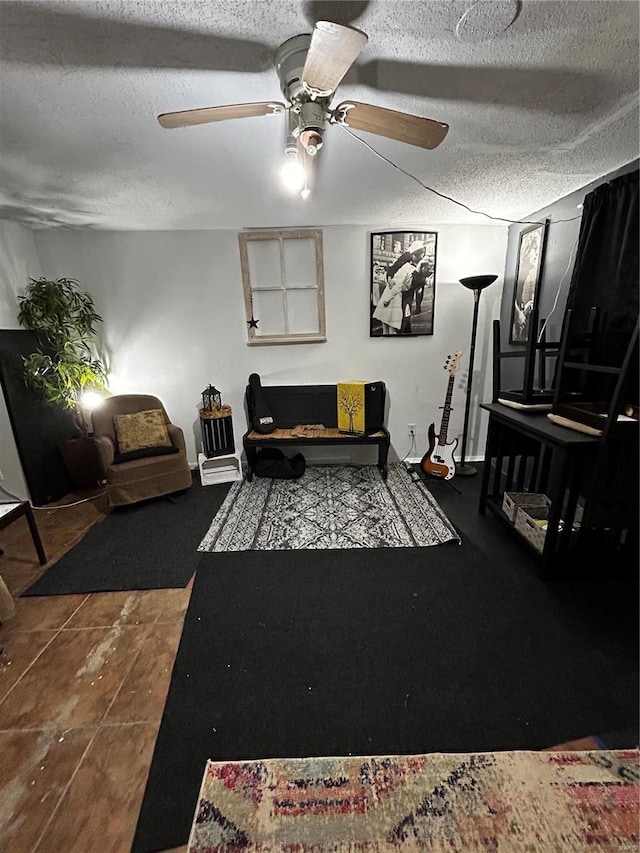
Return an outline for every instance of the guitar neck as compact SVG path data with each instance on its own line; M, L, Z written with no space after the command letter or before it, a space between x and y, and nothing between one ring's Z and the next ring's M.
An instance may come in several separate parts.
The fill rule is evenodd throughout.
M438 439L440 444L443 445L447 443L447 435L451 406L451 401L453 390L455 376L453 374L449 377L443 412Z

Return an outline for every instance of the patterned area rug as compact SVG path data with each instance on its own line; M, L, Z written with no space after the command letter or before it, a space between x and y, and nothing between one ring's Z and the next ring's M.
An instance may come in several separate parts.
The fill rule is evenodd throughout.
M207 762L187 853L264 853L268 851L294 851L298 853L374 853L426 850L438 853L489 851L496 853L563 853L570 851L629 851L638 849L639 803L639 752L635 750L580 752L512 752L376 757L280 759L246 762Z
M383 480L376 466L308 466L303 476L292 481L256 477L250 482L234 483L197 550L211 552L259 550L335 549L429 546L452 541L460 542L460 537L434 498L422 483L412 481L401 462L389 465L387 481Z

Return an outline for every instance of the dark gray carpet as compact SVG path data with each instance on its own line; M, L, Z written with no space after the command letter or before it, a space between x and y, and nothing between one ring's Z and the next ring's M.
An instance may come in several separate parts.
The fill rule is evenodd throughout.
M22 596L35 596L184 587L194 573L200 556L197 552L198 544L225 498L230 484L201 486L197 477L189 491L124 507L114 508L105 519L92 527L81 541L51 567Z
M549 588L520 574L517 567L485 556L462 531L462 543L423 548L236 552L202 554L156 745L132 853L147 853L186 844L206 760L481 751L543 748L597 731L616 731L634 724L638 716L638 649L599 626L582 625L571 607L554 600Z

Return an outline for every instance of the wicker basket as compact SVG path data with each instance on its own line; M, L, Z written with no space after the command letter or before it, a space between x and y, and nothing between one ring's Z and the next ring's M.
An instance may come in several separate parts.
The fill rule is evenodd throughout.
M547 533L547 523L551 509L547 506L522 506L517 509L515 521L515 528L538 552L542 553ZM583 506L577 505L572 533L576 533L582 518ZM560 526L564 525L561 519Z
M212 419L225 418L231 416L232 410L230 406L225 404L218 409L207 410L205 409L200 409L199 414L201 419Z
M520 492L505 492L503 498L502 509L506 516L513 522L515 521L518 508L524 506L550 506L550 499L545 495L540 493Z

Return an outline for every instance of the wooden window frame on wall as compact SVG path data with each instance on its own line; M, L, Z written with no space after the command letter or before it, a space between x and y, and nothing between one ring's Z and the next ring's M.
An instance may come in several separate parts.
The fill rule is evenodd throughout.
M270 229L266 230L246 231L238 234L249 345L326 342L326 328L324 294L323 248L321 229ZM250 241L278 241L280 248L281 270L281 288L283 296L283 305L286 310L286 296L288 290L315 290L318 315L318 331L299 333L286 331L282 334L261 334L254 322L260 319L253 316L253 295L259 288L252 287L250 279L250 267L247 246ZM297 286L287 287L284 277L284 241L297 239L313 240L315 244L315 286ZM288 317L285 309L284 314L284 326L288 329Z

